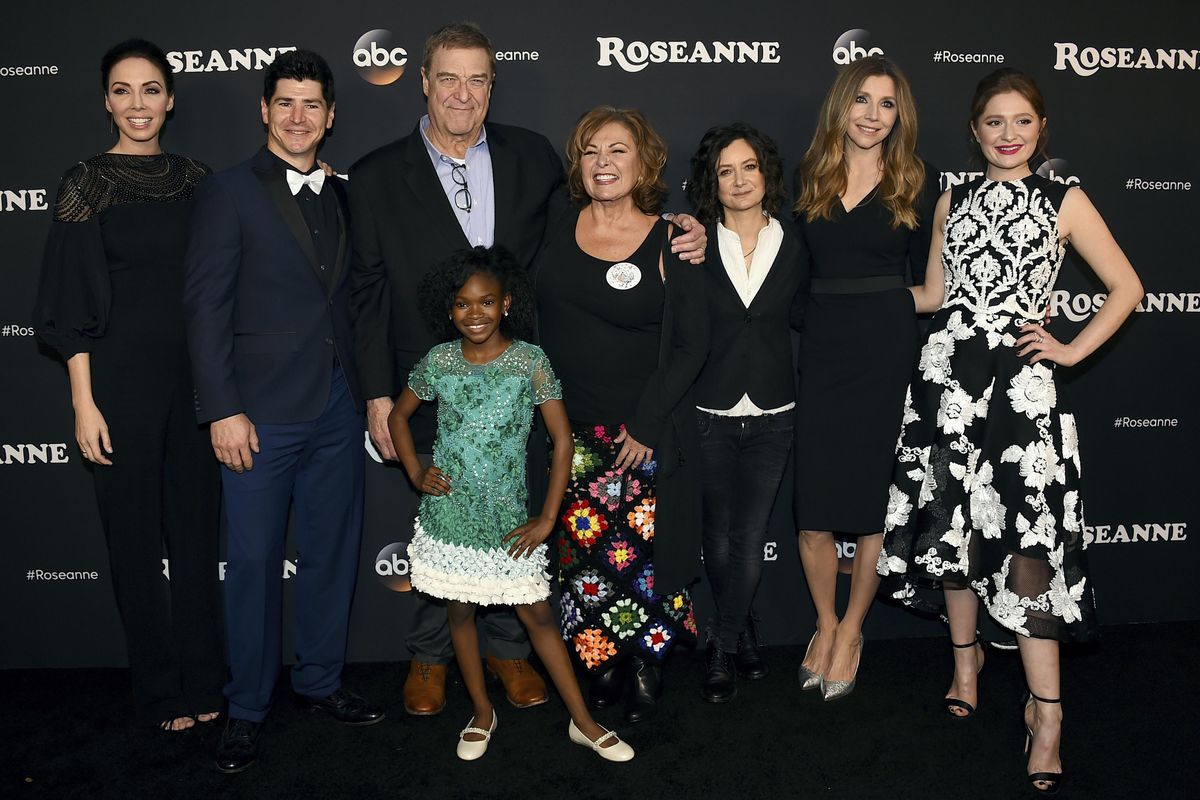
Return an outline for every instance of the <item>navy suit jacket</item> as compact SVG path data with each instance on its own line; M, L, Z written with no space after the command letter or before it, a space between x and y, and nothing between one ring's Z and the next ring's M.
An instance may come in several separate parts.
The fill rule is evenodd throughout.
M359 410L363 399L358 388L349 310L350 220L345 190L340 179L327 179L324 189L336 191L341 228L336 263L321 265L305 221L275 157L264 147L250 160L210 176L197 187L185 268L184 303L189 348L196 391L195 405L198 421L209 422L244 412L253 423L293 423L317 419L328 402L333 364L339 362ZM322 266L333 275L328 285L322 276Z

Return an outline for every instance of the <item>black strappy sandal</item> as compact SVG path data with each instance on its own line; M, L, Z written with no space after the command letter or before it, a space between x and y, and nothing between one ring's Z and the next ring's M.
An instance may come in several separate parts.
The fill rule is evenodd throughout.
M945 698L945 707L948 715L956 719L967 719L975 713L975 707L971 704L957 698ZM977 676L982 668L984 662L983 651L978 635L972 642L964 644L957 644L951 641L952 647L956 649L974 648L979 646L978 663L976 671ZM959 709L966 713L955 713L955 709Z
M1027 775L1031 790L1038 796L1056 795L1065 779L1064 773L1038 772ZM1029 691L1026 696L1022 711L1023 715L1022 721L1026 731L1025 754L1028 755L1031 749L1034 733L1033 728L1028 724L1024 722L1024 713L1034 701L1049 704L1061 704L1061 699L1047 699L1038 696ZM1043 788L1039 783L1046 784Z

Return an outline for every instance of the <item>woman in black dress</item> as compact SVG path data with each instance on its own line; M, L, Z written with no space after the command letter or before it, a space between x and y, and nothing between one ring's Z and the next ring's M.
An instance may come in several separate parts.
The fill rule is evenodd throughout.
M703 269L678 262L671 254L671 225L657 216L667 189L660 176L667 157L665 145L639 111L600 107L583 116L568 141L569 185L573 205L551 219L546 243L534 266L541 343L561 381L574 439L574 455L558 533L562 631L593 678L592 703L601 707L616 701L622 688L617 667L624 662L632 689L625 719L636 723L653 713L660 683L660 665L677 643L694 638L696 629L689 584L698 571L699 485L680 453L696 448L695 414L685 399L707 352Z
M799 366L800 380L796 429L796 520L800 533L802 563L819 619L799 672L804 689L820 688L825 701L843 697L853 689L862 647L862 625L879 585L874 567L881 543L894 452L909 373L916 353L917 327L912 295L906 289L910 272L920 282L929 249L929 223L937 196L937 173L916 157L917 119L910 86L894 64L881 57L855 60L840 72L823 103L816 132L800 167L798 198L794 209L812 259L811 293L805 316ZM857 537L849 602L840 621L834 608L838 557L833 533Z
M698 218L708 226L708 251L704 266L708 276L709 356L697 382L695 398L703 467L703 559L717 609L707 648L707 672L701 695L710 702L725 702L736 693L735 675L750 679L765 677L768 668L759 654L750 610L759 584L769 518L792 445L795 386L792 369L791 316L808 278L807 252L793 225L775 218L785 199L781 162L774 141L749 126L740 123L709 129L693 157L688 193Z
M39 285L35 322L38 336L66 361L76 419L75 433L83 458L91 463L116 599L125 633L135 701L140 716L169 732L214 720L223 702L221 688L225 676L218 577L218 474L206 433L195 424L191 378L182 322L182 280L192 189L211 170L195 160L162 152L158 135L174 103L172 70L160 48L143 40L128 40L110 49L100 62L106 106L119 135L114 147L66 171L60 186Z

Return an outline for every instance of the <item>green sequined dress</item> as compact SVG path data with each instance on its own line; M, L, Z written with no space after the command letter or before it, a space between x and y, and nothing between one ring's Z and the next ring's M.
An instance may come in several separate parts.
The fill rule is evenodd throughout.
M513 559L501 541L503 536L528 520L525 472L526 447L535 405L562 397L560 384L541 348L516 339L501 355L483 366L465 360L458 340L437 345L413 368L407 385L421 400L438 400L437 432L432 461L452 482L451 494L442 496L424 495L421 501L409 551L412 584L417 590L436 597L484 605L532 603L549 597L547 546L542 543L531 556Z

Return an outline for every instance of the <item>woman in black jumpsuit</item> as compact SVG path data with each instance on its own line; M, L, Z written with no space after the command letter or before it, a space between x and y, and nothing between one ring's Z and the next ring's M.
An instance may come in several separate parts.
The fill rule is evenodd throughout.
M36 333L68 363L77 437L83 459L91 462L98 504L108 548L114 591L125 633L135 701L140 716L167 731L178 731L217 717L225 673L221 633L218 570L219 478L206 431L195 424L191 378L182 320L182 280L192 189L211 170L197 161L160 151L158 133L173 103L171 71L160 49L148 42L133 39L111 49L101 63L106 102L120 135L113 148L69 169L62 179L45 254L35 314Z

